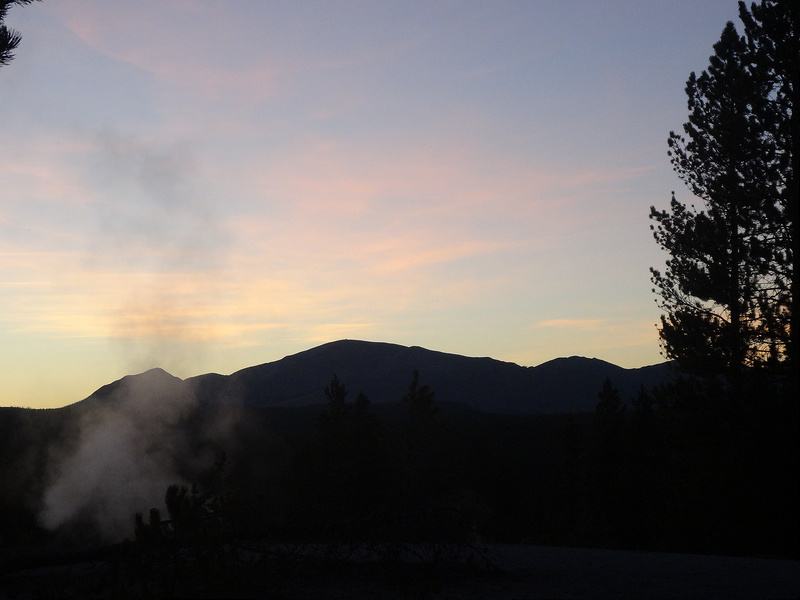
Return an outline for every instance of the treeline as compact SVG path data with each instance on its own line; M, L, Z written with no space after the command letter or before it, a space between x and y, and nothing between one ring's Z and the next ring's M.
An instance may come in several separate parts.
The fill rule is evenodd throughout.
M493 541L759 556L798 556L798 406L777 381L750 381L749 394L732 404L729 390L721 385L688 378L656 390L641 389L636 398L623 400L611 381L604 382L594 414L546 415L498 415L479 413L456 405L436 403L434 393L415 374L399 404L373 406L363 392L351 400L345 383L334 377L325 390L326 406L294 414L294 425L279 434L274 428L274 410L247 421L247 449L199 483L201 489L215 489L226 507L221 511L234 534L263 540L350 544L468 544Z
M683 379L657 390L643 390L626 406L609 380L601 390L596 412L588 418L569 417L564 428L562 468L555 472L550 510L557 543L639 549L720 554L798 557L798 438L797 401L775 380L750 381L749 393L732 404L730 390L720 383L693 379Z
M398 403L372 405L364 393L352 394L336 376L319 395L324 405L292 409L247 409L229 439L210 450L201 430L209 426L202 407L183 426L197 429L198 455L218 457L201 471L188 467L198 462L188 459L181 480L189 486L172 488L166 504L176 514L193 515L186 523L215 523L212 539L321 543L336 546L371 544L386 551L408 544L427 544L430 548L489 542L527 543L724 554L798 557L798 405L778 380L755 377L734 396L723 384L688 378L656 390L641 389L636 398L622 398L610 380L600 389L594 414L546 415L504 415L480 413L457 404L441 403L415 372L406 390L398 390ZM4 482L0 528L3 547L68 543L66 532L47 533L37 526L35 496L43 487L48 439L32 433L22 435L23 426L46 437L70 430L69 415L60 411L14 411L3 412L0 427L7 435L2 445ZM130 537L143 543L172 535L176 516L132 506ZM89 522L69 529L75 543L97 543Z
M470 412L459 408L442 415L434 400L434 392L420 381L416 371L398 405L373 407L363 391L352 399L346 384L334 376L324 391L326 403L321 409L302 411L313 427L296 420L288 435L283 431L262 436L253 433L260 423L251 419L245 426L258 441L230 465L226 512L233 528L261 539L336 544L376 544L386 548L394 544L452 544L472 542L479 533L478 513L470 504L475 502L475 457L463 455L468 447L458 426L448 417ZM267 410L260 415L267 423L275 416L275 411Z

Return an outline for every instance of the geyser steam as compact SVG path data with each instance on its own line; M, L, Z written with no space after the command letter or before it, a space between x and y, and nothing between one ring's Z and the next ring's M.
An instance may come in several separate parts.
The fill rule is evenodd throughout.
M90 524L99 535L108 541L116 541L132 535L132 517L134 512L162 506L165 491L170 484L182 482L177 462L190 456L190 441L181 423L197 406L194 395L185 383L161 370L156 369L140 375L123 378L107 397L93 397L84 402L86 412L81 417L79 438L66 456L51 452L50 482L45 491L40 522L49 529Z

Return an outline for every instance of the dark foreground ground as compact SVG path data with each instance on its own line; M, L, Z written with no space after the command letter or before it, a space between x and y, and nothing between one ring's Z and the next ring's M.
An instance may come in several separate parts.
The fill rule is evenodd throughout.
M169 593L154 580L144 587L139 583L128 586L110 583L109 571L115 568L108 561L93 559L74 561L68 564L9 569L0 577L0 598L209 597L298 599L429 598L470 600L488 598L515 600L553 598L683 599L800 599L800 561L588 549L563 548L523 545L491 545L477 562L443 568L408 564L396 565L390 569L371 563L348 561L342 563L306 562L292 568L276 567L274 563L250 563L247 567L231 564L225 573L231 584L204 585L198 582L190 588L174 588Z
M671 599L725 600L742 599L800 599L800 561L795 561L568 548L559 548L523 545L493 545L488 550L490 559L499 571L466 574L446 573L431 586L430 597L451 600L503 599L510 600L562 598ZM393 598L416 597L412 581L406 581L406 589L377 586L368 580L357 582L344 580L325 587L323 582L298 583L294 598Z
M515 545L491 547L492 555L505 574L493 587L486 590L489 598L589 598L710 599L800 598L800 561L621 551ZM480 594L471 596L466 592L461 595L454 593L453 598L478 598Z

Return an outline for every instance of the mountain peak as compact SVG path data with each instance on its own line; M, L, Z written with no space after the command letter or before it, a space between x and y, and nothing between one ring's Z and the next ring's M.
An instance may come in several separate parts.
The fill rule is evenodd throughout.
M273 362L247 368L226 377L212 374L188 379L196 395L202 402L236 402L257 406L298 406L325 403L324 388L335 374L345 384L353 397L363 391L373 403L399 402L406 391L414 370L419 370L421 382L436 392L437 401L465 404L480 411L501 413L534 413L585 412L593 410L604 379L609 376L626 401L632 398L641 385L661 383L667 372L658 369L645 371L629 370L595 358L573 357L556 359L535 367L524 367L486 357L478 358L430 350L419 346L404 346L393 343L343 339L326 343Z
M149 394L163 392L171 393L184 382L181 379L172 375L160 367L155 367L138 374L127 375L109 384L102 386L82 402L107 402L131 391L136 394L141 394L144 390Z

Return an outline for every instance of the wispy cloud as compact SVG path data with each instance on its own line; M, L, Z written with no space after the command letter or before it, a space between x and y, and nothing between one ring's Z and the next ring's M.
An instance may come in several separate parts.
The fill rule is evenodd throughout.
M73 33L89 47L103 56L127 63L153 76L163 85L188 88L206 100L237 97L251 102L261 100L273 94L274 74L265 62L249 67L258 56L252 56L252 48L244 49L237 22L229 12L218 6L188 2L141 2L135 6L100 4L89 2L77 2L52 8ZM131 21L140 24L135 28L130 27Z

